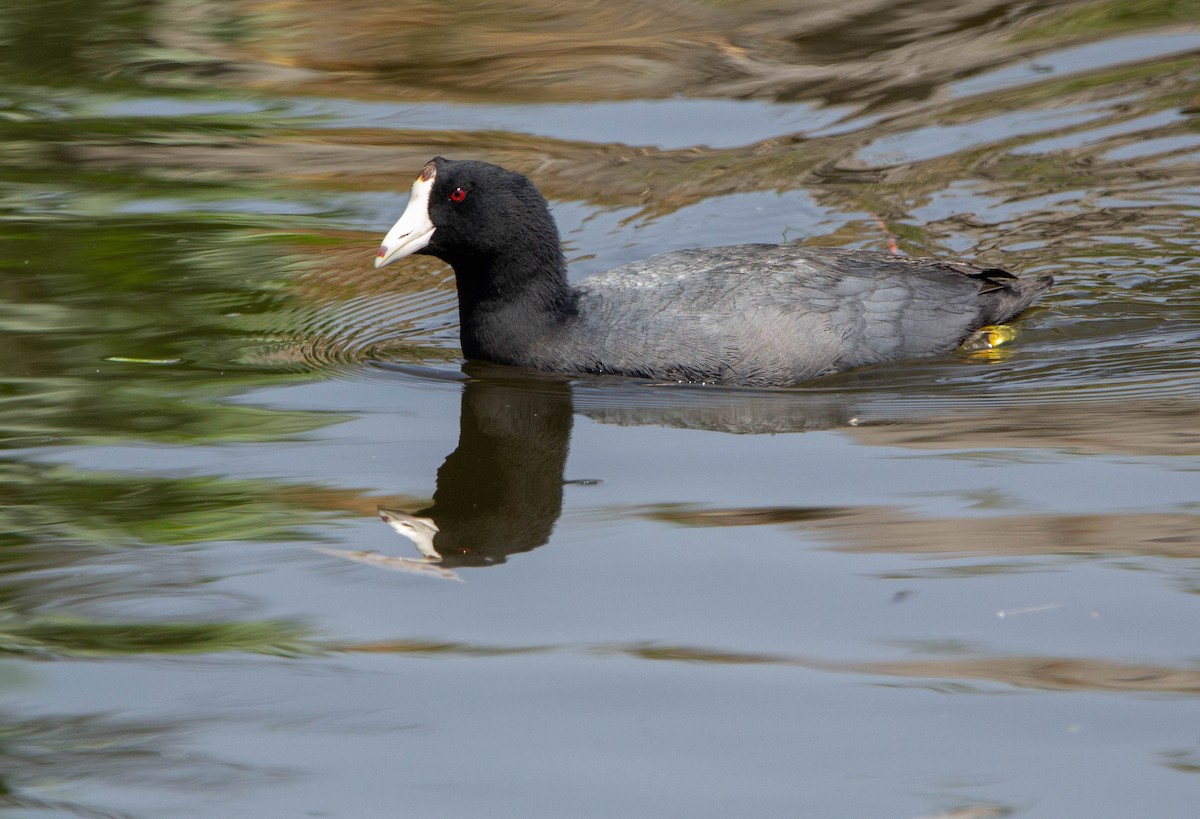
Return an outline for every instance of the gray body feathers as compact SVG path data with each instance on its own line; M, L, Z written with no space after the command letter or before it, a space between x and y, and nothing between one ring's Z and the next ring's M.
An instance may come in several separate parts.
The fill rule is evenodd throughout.
M752 385L788 384L860 366L950 353L978 328L1011 320L1052 283L1050 277L1019 279L1001 270L872 252L768 245L743 245L666 253L589 277L574 287L574 311L560 323L531 340L518 364L555 371L622 374L647 378Z

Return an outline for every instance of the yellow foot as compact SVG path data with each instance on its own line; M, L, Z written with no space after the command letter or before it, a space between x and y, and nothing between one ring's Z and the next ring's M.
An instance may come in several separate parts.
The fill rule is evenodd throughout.
M993 350L1013 340L1018 334L1016 328L1010 325L991 325L980 328L963 341L961 349L968 352L975 352Z

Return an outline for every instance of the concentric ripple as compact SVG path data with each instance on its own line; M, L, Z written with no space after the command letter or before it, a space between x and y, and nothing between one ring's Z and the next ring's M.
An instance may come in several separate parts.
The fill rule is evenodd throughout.
M263 342L249 358L254 365L298 371L340 370L378 361L387 361L417 364L454 362L458 357L456 305L453 292L426 290L420 292L389 295L364 295L341 301L285 309L271 313Z

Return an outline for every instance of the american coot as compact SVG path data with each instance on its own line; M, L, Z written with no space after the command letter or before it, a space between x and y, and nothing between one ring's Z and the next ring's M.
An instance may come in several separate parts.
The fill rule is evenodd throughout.
M491 164L433 158L414 182L406 210L384 239L374 263L377 268L414 253L432 255L452 265L457 283L463 353L468 357L562 373L605 373L664 380L752 385L783 385L870 364L948 354L981 327L1013 319L1053 282L1050 276L1020 279L1004 270L874 252L757 244L680 251L661 254L568 284L559 235L545 199L525 176Z

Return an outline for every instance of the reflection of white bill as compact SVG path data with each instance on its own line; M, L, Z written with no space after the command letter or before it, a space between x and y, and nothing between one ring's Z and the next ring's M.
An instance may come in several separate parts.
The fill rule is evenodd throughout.
M433 576L442 579L463 582L454 571L439 566L435 560L395 557L388 556L378 552L357 550L346 550L322 547L315 547L318 552L352 561L387 569Z
M433 544L433 540L439 529L435 522L430 518L413 516L397 510L391 510L380 507L378 511L380 518L397 532L412 541L422 555L432 561L441 561L441 556L436 550Z

